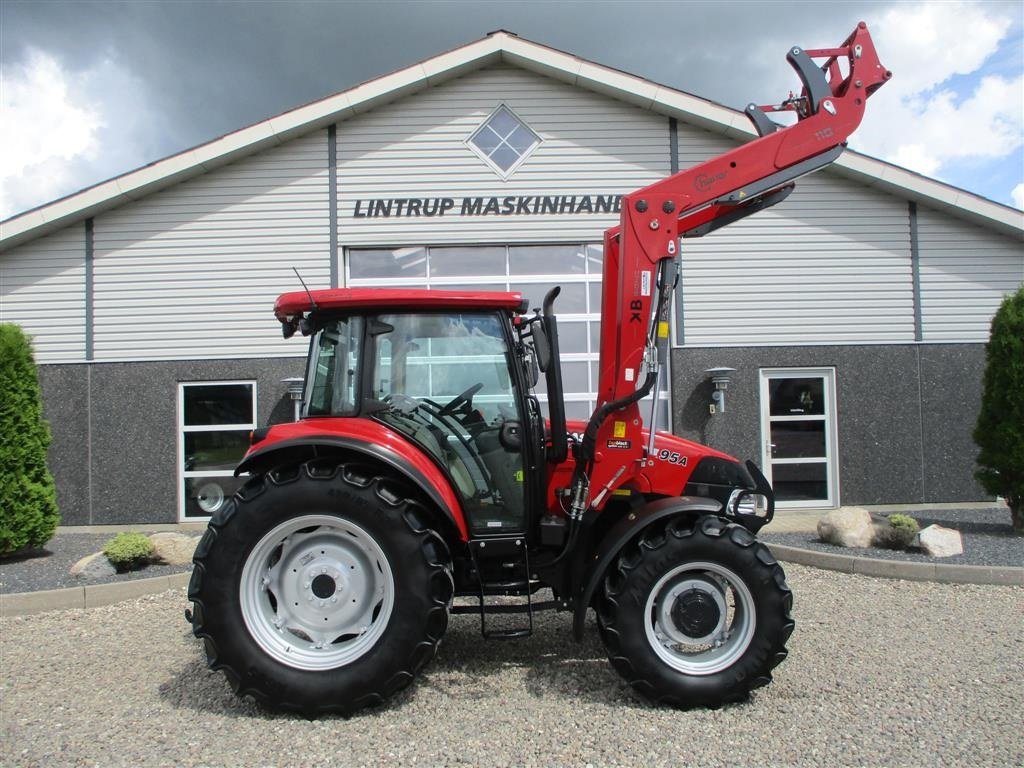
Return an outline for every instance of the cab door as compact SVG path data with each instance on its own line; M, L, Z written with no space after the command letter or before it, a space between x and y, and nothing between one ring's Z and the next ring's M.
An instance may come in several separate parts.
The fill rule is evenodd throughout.
M403 434L422 448L448 475L461 498L472 535L500 534L524 531L527 518L523 454L512 439L525 421L510 375L511 359L503 322L496 313L383 313L367 320L368 350L373 362L369 397L386 405L373 416Z

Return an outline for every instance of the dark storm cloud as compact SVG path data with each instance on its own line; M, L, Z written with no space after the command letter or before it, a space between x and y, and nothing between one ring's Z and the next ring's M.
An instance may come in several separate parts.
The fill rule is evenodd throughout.
M765 84L795 83L784 62L785 49L793 43L814 47L835 45L879 3L844 3L606 2L569 3L403 2L117 3L6 2L2 6L0 58L5 67L23 60L30 46L52 54L70 71L84 70L106 56L141 80L157 118L150 127L152 142L163 156L472 41L502 27L526 38L732 106L741 106L750 99L771 100L786 94L763 92Z

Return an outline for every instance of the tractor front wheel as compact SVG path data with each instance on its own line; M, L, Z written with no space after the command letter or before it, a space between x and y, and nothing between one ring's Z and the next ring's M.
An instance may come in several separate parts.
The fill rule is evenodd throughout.
M447 613L453 590L449 554L443 540L429 528L424 511L394 479L362 466L309 463L285 472L277 472L251 480L214 518L196 552L189 592L194 633L203 639L210 667L223 670L238 695L250 694L263 704L312 716L330 712L346 714L380 702L407 685L434 654L447 625Z
M714 706L745 699L750 691L771 681L771 670L786 657L785 644L795 626L790 616L792 597L782 569L764 545L745 529L712 516L693 521L678 517L667 524L655 524L624 550L606 576L603 596L598 605L599 627L614 668L641 694L654 701L679 707Z

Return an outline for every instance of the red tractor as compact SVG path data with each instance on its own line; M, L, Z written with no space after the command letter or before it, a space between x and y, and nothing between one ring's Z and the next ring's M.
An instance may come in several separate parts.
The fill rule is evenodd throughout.
M754 535L774 514L773 490L755 465L656 429L653 409L646 429L639 401L658 389L668 350L667 313L676 280L679 244L784 200L799 177L834 161L861 120L867 98L891 76L880 63L863 22L839 48L788 53L804 89L778 106L746 108L760 138L622 198L621 224L605 234L598 407L587 422L565 422L553 288L532 315L519 293L334 288L283 294L274 307L286 338L298 331L311 338L301 421L257 429L238 471L252 477L212 520L197 550L189 592L193 633L203 640L211 668L223 670L237 694L302 714L349 713L384 701L409 684L434 655L452 613L477 612L486 638L511 639L530 634L534 610L571 611L577 640L592 607L612 665L645 697L674 706L714 705L745 699L787 655L792 597L781 567ZM534 392L542 372L547 386L547 419ZM796 122L782 128L766 112L795 112Z

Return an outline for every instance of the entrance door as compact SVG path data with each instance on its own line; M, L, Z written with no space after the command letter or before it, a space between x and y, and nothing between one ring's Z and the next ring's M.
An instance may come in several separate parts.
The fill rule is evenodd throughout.
M838 505L838 481L836 468L835 369L818 369L763 369L760 378L763 461L767 477L774 487L778 506L782 508L815 507L833 507Z

